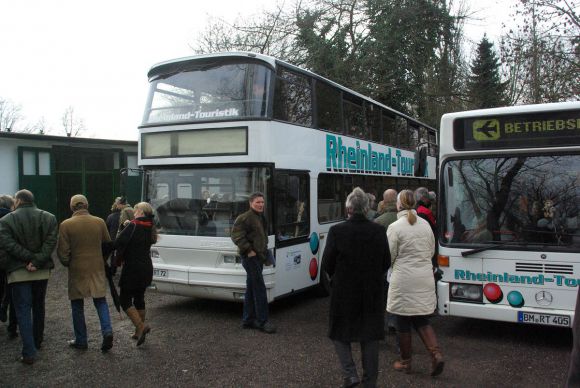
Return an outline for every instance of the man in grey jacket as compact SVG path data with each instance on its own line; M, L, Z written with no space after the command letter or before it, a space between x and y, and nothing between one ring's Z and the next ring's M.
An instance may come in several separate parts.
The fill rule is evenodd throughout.
M15 210L0 219L0 244L5 252L0 264L7 272L23 346L21 361L25 364L33 364L35 360L37 349L41 347L44 332L45 300L47 285L51 270L54 266L51 256L57 241L57 222L55 216L36 207L33 194L27 190L20 190L15 195Z

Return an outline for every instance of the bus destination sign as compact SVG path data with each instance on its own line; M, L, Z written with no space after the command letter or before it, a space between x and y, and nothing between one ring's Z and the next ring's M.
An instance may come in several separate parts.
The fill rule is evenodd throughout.
M561 111L540 113L461 118L454 121L454 148L458 150L471 150L507 148L568 146L580 145L580 110L567 110Z

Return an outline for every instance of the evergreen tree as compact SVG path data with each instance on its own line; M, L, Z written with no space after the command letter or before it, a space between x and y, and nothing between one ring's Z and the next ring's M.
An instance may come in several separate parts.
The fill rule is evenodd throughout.
M470 78L468 94L471 107L477 109L488 108L502 106L506 104L506 84L501 81L500 72L500 62L493 48L493 43L489 41L485 34L478 46L477 55L470 66L472 74Z

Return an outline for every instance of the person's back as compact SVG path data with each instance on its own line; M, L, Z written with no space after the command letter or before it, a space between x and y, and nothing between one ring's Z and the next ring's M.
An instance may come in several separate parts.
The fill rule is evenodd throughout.
M432 281L433 274L431 258L434 248L434 238L429 223L418 216L415 224L410 225L406 217L401 217L397 221L390 225L387 234L389 237L389 241L396 241L395 245L397 252L397 266L404 267L409 269L408 275L413 277L426 276Z
M83 195L78 194L71 197L70 208L73 213L71 217L61 223L57 251L61 263L69 269L68 283L68 295L71 302L75 338L67 343L73 348L86 350L88 346L88 340L84 314L84 298L91 297L98 314L103 338L101 349L104 353L113 347L113 337L108 308L106 300L107 282L104 265L102 243L111 241L105 222L100 218L91 215L88 210L89 206L87 198Z
M434 235L436 235L436 220L434 215L432 211L430 210L431 202L430 196L428 191L425 187L421 187L415 190L414 194L416 202L416 207L417 215L422 218L428 222L431 228Z
M102 243L109 240L108 232L104 221L98 217L90 215L87 210L79 210L74 212L72 217L62 222L60 228L59 254L60 258L68 258L69 276L69 298L74 299L89 297L104 297L106 292L106 281L104 265L102 254Z
M431 258L435 250L435 239L428 222L417 216L415 209L415 199L411 190L402 190L397 197L398 220L389 226L387 234L392 260L392 272L387 303L387 311L395 316L400 347L401 359L392 364L395 370L410 373L412 349L411 328L414 327L431 356L431 376L436 376L442 373L444 364L443 357L439 347L435 333L429 321L436 307L435 285L433 278Z
M386 229L391 224L397 220L397 213L395 204L389 204L384 207L384 210L382 214L373 221L381 225Z
M39 209L33 204L20 204L18 208L1 219L4 231L4 233L10 233L13 239L16 243L30 252L39 254L37 263L43 267L52 268L51 264L50 255L56 243L56 218L50 213ZM22 262L13 255L8 253L8 262L5 269L10 272L17 268L22 267ZM46 239L50 239L50 243L46 244Z
M328 233L332 235L327 243L332 245L329 250L324 252L328 273L332 275L331 324L329 331L329 338L353 341L383 339L384 304L382 298L384 294L384 275L388 266L388 256L385 231L384 227L369 220L365 217L355 215L348 220L333 226ZM364 307L352 309L362 300L368 301Z
M330 227L322 260L328 274L332 279L332 288L329 315L329 326L328 337L333 341L338 358L341 364L343 377L343 386L355 386L361 382L352 357L351 342L359 342L361 347L363 370L363 386L376 386L378 371L379 340L384 338L383 324L384 314L383 299L384 275L388 268L390 259L384 227L367 219L369 198L358 186L347 196L346 207L349 220Z
M383 194L383 207L381 215L374 220L377 223L381 225L386 229L387 229L389 225L397 220L397 210L396 205L397 191L393 189L387 189Z
M376 247L381 245L385 237L385 229L380 225L362 217L352 217L352 218L339 224L333 226L334 237L338 237L335 242L338 251L342 253L338 258L336 264L336 271L335 275L337 279L343 276L350 278L356 277L350 272L354 272L361 277L369 276L368 280L374 280L382 282L384 270L383 269L385 257L378 256Z
M57 241L57 224L55 216L37 208L34 204L34 195L29 191L24 189L15 194L15 210L0 219L0 245L4 251L2 267L6 269L8 275L7 280L10 290L23 344L21 362L29 365L34 363L37 351L41 347L44 337L45 299L48 280L50 276L50 269L54 268L51 255Z
M82 260L88 257L94 257L95 253L101 252L101 244L104 239L102 220L98 217L88 214L71 218L61 222L61 228L66 229L70 244L71 256L76 260ZM71 266L75 265L71 260Z

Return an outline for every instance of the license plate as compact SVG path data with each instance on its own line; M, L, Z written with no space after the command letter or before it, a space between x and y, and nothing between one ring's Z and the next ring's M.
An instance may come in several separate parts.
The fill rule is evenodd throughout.
M156 277L166 277L168 276L167 271L168 270L162 269L154 269L153 271L153 275Z
M527 323L543 325L550 325L555 326L570 327L571 320L570 316L560 315L546 314L518 311L518 322L523 323Z

